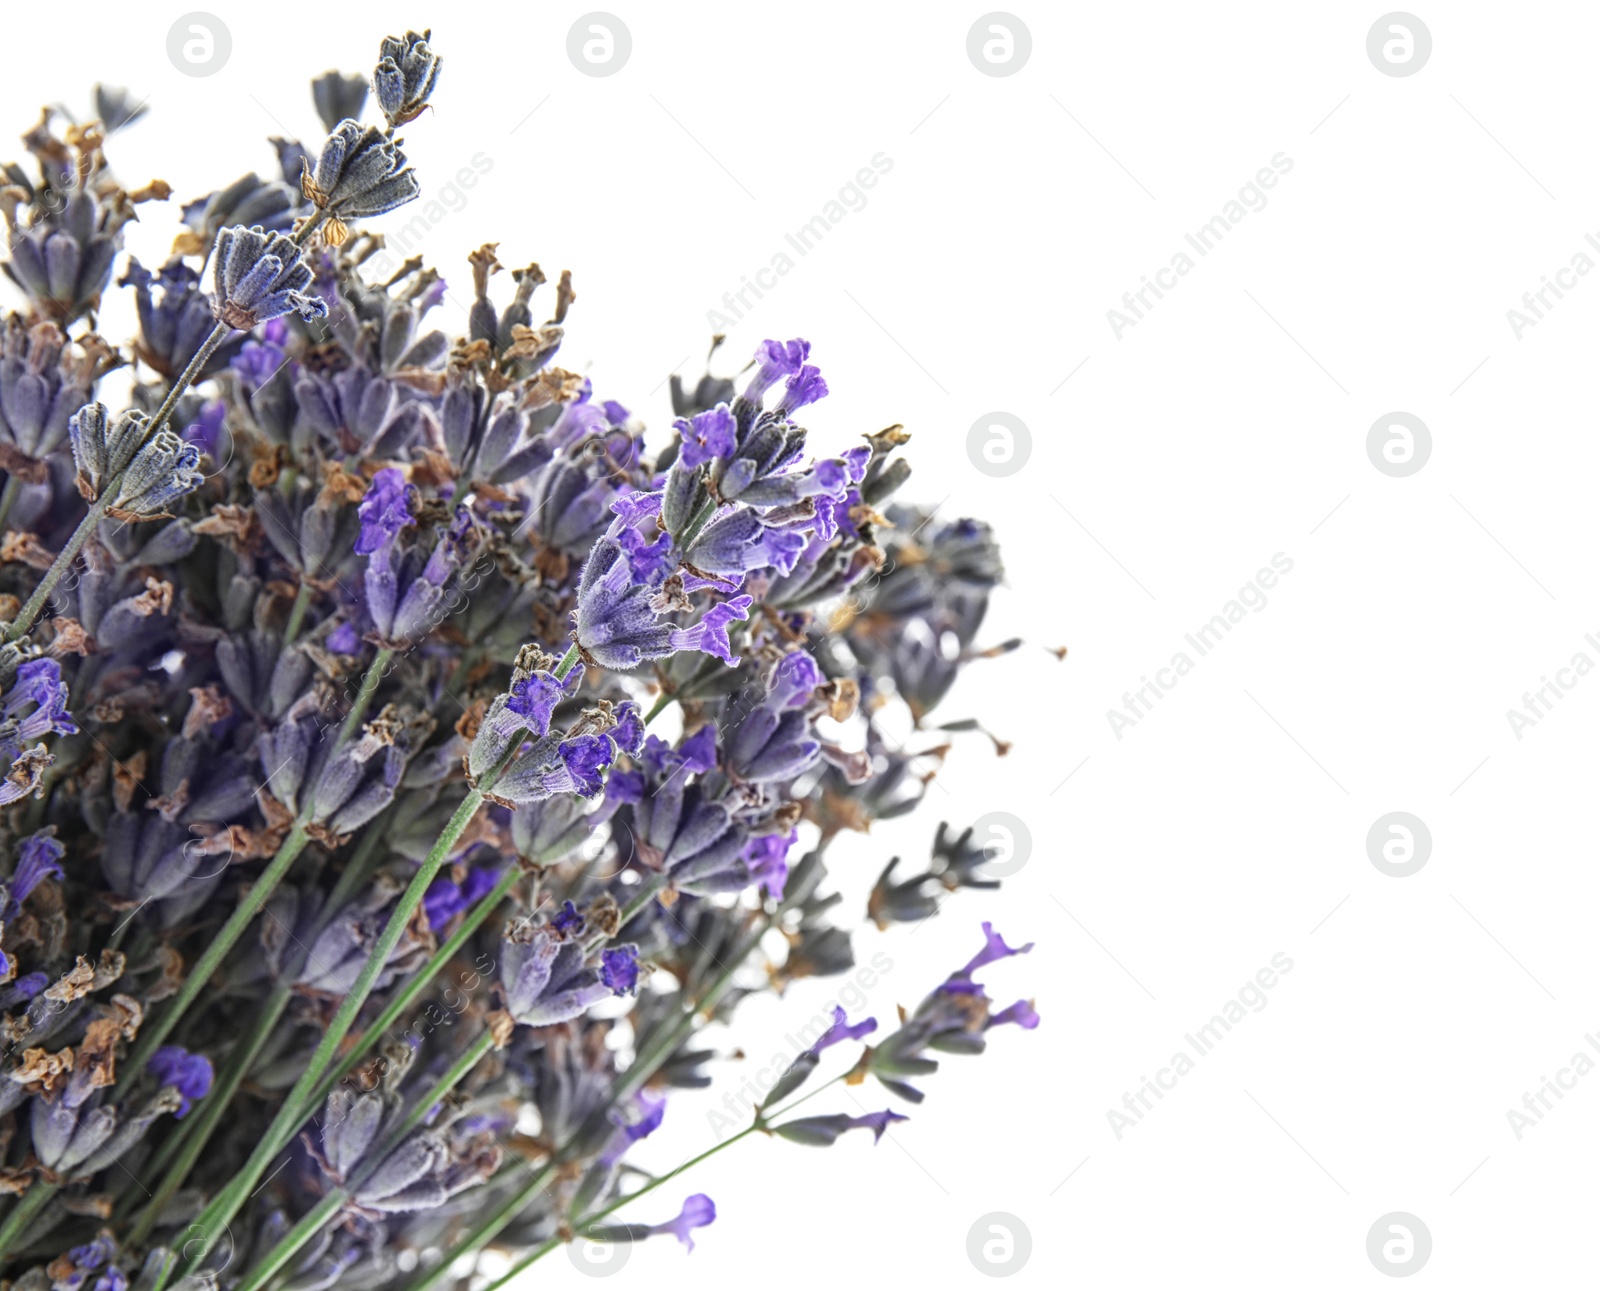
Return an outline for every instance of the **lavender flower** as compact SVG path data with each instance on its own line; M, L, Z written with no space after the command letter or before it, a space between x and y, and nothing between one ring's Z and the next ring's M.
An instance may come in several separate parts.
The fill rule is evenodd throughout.
M18 314L8 315L0 332L0 466L32 482L44 482L44 459L56 450L66 436L71 415L87 401L98 369L97 362L75 360L72 346L57 324L46 321L28 325Z
M327 130L331 131L344 119L359 119L368 93L367 77L359 74L346 75L330 70L311 82L314 103L319 117Z
M149 418L136 410L127 410L112 421L104 404L92 403L84 406L71 416L68 425L72 448L77 467L77 487L87 500L96 500L108 484L126 469L144 443L148 433Z
M373 77L374 92L391 129L405 124L420 115L437 84L442 62L431 50L427 43L432 31L425 30L421 35L408 30L404 38L386 37L380 47L381 58Z
M373 127L362 127L354 120L345 120L332 130L314 165L301 181L306 198L338 221L384 214L418 197L421 189L398 144Z
M204 479L199 446L184 441L169 430L160 430L146 442L129 465L116 498L113 513L132 518L153 518L165 516L167 506L198 488Z
M729 623L745 619L754 599L739 595L711 606L692 628L683 629L661 619L661 612L676 603L659 595L655 588L666 582L653 546L636 544L631 557L619 539L622 532L636 533L631 526L614 524L615 534L598 542L585 565L578 591L574 621L577 644L596 665L618 671L629 671L647 660L662 658L685 650L715 655L726 663L735 664L727 631Z
M216 324L211 301L200 288L201 275L175 256L153 275L132 256L118 285L133 286L140 321L139 358L169 381L184 371ZM222 370L234 358L244 340L236 336L217 348L200 371L206 377Z
M637 981L637 970L622 952L610 952L599 969L588 964L582 941L562 935L553 926L523 919L508 926L501 944L501 980L509 1014L517 1023L536 1027L547 1026L577 1018L606 997L630 993Z
M243 332L292 312L307 320L327 316L327 305L319 298L305 294L312 283L312 271L302 260L299 247L282 233L268 233L263 228L227 227L218 234L215 251L215 297L211 308L216 319Z
M194 1101L204 1097L210 1090L213 1079L213 1069L210 1060L201 1055L193 1054L178 1046L162 1046L151 1057L149 1065L151 1071L161 1085L177 1090L180 1101L173 1115L179 1120L186 1116Z
M927 1050L969 1054L981 1053L986 1046L985 1032L997 1025L1014 1024L1031 1031L1040 1021L1030 1001L1021 1001L998 1014L991 1014L989 997L971 975L983 966L1032 950L1032 942L1017 948L1009 947L988 921L983 925L985 947L922 1002L914 1014L894 1033L872 1051L869 1069L888 1090L909 1101L921 1102L924 1096L907 1078L936 1072L938 1061L926 1056Z
M12 875L4 881L5 898L0 900L0 923L15 918L23 904L38 884L48 879L59 881L65 877L61 862L66 848L53 837L56 829L52 826L22 839L18 849L18 858Z
M840 1114L803 1117L774 1126L772 1132L789 1141L811 1146L830 1146L843 1134L852 1129L863 1128L872 1130L874 1143L878 1143L890 1124L907 1120L906 1116L887 1110L854 1117Z

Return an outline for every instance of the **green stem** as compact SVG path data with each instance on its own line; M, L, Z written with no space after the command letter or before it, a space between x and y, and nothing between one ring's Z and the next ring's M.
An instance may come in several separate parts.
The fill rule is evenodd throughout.
M16 1204L0 1226L0 1262L2 1262L16 1241L25 1234L27 1226L59 1189L59 1185L36 1181Z
M333 1189L258 1261L234 1291L255 1291L280 1270L321 1228L424 1118L476 1065L492 1048L493 1036L486 1030L430 1088L414 1101L410 1111L365 1158L365 1163L346 1184Z
M657 1033L625 1073L615 1081L606 1104L612 1107L642 1086L668 1058L701 1009L714 1004L731 983L734 973L756 946L772 920L763 916L733 953L721 973L680 1016ZM532 1178L477 1225L449 1251L439 1263L406 1286L405 1291L429 1291L446 1281L458 1259L478 1252L512 1221L518 1213L554 1179L573 1144L569 1139Z
M230 1102L286 1008L293 992L290 984L275 987L250 1033L237 1042L228 1062L209 1095L204 1112L166 1140L146 1169L149 1176L160 1172L170 1161L177 1159L145 1209L129 1240L135 1243L147 1235L170 1196L181 1186L229 1107ZM377 826L367 832L346 865L314 925L311 942L334 920L375 867L385 830Z
M284 630L283 645L285 651L297 637L310 604L314 590L308 578L303 575Z
M648 726L652 721L674 701L675 695L664 691L654 703L644 719L644 724Z
M514 864L494 887L466 915L461 924L370 1024L341 1060L325 1075L313 1093L311 1100L313 1106L319 1105L329 1092L357 1066L372 1047L421 995L433 979L495 910L510 890L524 876Z
M568 649L555 668L553 674L556 680L564 680L578 662L579 658L579 647L575 641Z
M847 1072L832 1079L780 1109L769 1111L759 1108L752 1124L732 1137L711 1147L663 1175L653 1178L644 1186L599 1210L592 1212L569 1224L573 1233L582 1236L602 1219L669 1182L705 1160L758 1131L767 1132L775 1119L788 1116L798 1107L846 1078ZM549 1239L520 1260L496 1280L479 1291L495 1291L559 1245L563 1239L558 1236Z
M393 648L380 648L363 676L361 686L341 728L336 748L348 742L359 728L373 697L395 654Z
M226 323L218 322L180 375L170 388L165 398L152 418L146 432L144 442L148 442L172 415L181 396L193 382L197 380L203 368L233 329ZM114 489L108 487L107 491L115 493ZM115 483L120 484L120 475Z
M758 1119L755 1123L726 1140L717 1144L626 1196L599 1210L590 1213L572 1225L573 1232L580 1236L595 1224L621 1208L648 1194L709 1158L755 1133L766 1128L765 1122ZM550 1238L516 1262L503 1274L483 1287L480 1291L496 1291L562 1243L562 1236Z
M4 642L15 641L29 631L43 609L50 594L70 567L79 552L102 518L115 497L115 490L109 486L104 495L92 506L55 559L38 586L16 618L5 630ZM120 486L120 475L116 483Z
M171 1164L126 1240L129 1245L140 1245L156 1225L172 1196L182 1186L230 1106L230 1102L285 1011L292 993L288 986L278 986L266 1000L250 1032L235 1043L227 1063L204 1102L204 1111L167 1139L147 1168L149 1177Z
M194 965L174 1001L153 1021L146 1021L132 1055L118 1076L118 1084L127 1087L207 985L211 976L282 880L308 841L304 826L297 823L285 838L267 867L245 893L231 916Z
M336 1012L305 1069L285 1099L245 1166L194 1222L189 1231L197 1234L185 1244L186 1271L198 1271L225 1228L249 1197L272 1159L287 1145L316 1106L310 1095L331 1063L434 878L484 800L484 789L471 788L409 884L370 952L358 978ZM163 1276L154 1291L166 1282Z
M3 492L0 492L0 531L3 531L10 512L21 492L22 480L17 474L13 473L8 476Z

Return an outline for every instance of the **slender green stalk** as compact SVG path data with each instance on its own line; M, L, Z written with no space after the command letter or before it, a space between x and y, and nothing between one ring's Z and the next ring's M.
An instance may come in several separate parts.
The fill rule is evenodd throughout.
M15 641L31 629L56 585L66 573L84 544L97 526L115 497L114 491L109 485L104 495L94 503L45 574L42 580L16 618L5 630L4 642Z
M753 1123L745 1129L699 1154L663 1175L653 1178L645 1185L600 1209L571 1222L570 1229L581 1237L600 1221L686 1172L702 1162L757 1132L768 1132L774 1119L788 1115L796 1108L846 1078L841 1074L779 1110L768 1112L759 1110ZM563 1239L558 1235L547 1240L514 1264L501 1276L484 1287L480 1291L495 1291L561 1244Z
M345 744L358 730L375 693L395 654L393 648L380 648L363 676L362 683L338 735L338 746Z
M588 1229L617 1210L644 1196L709 1158L741 1141L759 1130L765 1130L766 1123L759 1119L755 1123L724 1141L715 1145L674 1169L604 1208L590 1213L572 1225L573 1231L580 1236ZM487 1284L481 1291L497 1291L563 1242L563 1238L558 1235L550 1238L510 1266L504 1274Z
M653 720L673 702L676 697L673 693L663 692L656 700L645 717L644 724L648 726Z
M553 672L554 677L558 680L564 680L579 660L579 648L575 641L568 649L556 666Z
M730 956L722 972L679 1018L663 1027L624 1073L614 1083L606 1106L613 1106L639 1089L672 1053L700 1010L716 1002L731 983L733 974L757 945L772 921L764 915ZM430 1291L449 1279L450 1270L460 1258L476 1253L496 1237L534 1197L549 1187L572 1148L572 1140L560 1147L540 1171L458 1241L439 1264L417 1276L404 1291Z
M20 476L13 472L8 476L3 492L0 492L0 530L4 529L6 521L21 491L22 481Z
M293 992L290 984L281 984L270 994L249 1034L239 1040L205 1102L205 1111L167 1138L146 1168L147 1175L155 1175L177 1158L146 1207L129 1240L137 1243L147 1235L166 1203L185 1180L228 1109L232 1099L285 1010ZM346 865L313 928L312 941L328 926L374 869L385 830L375 826L363 838Z
M236 1042L229 1059L203 1103L203 1111L168 1138L147 1167L147 1177L169 1167L127 1238L128 1245L141 1244L159 1219L168 1202L185 1181L230 1106L231 1099L287 1008L291 993L289 986L278 986L263 1004L249 1033Z
M461 924L370 1024L339 1062L326 1073L312 1094L311 1103L317 1107L330 1091L362 1061L366 1054L388 1030L416 1001L434 978L497 907L510 890L524 876L514 864L494 887L466 914Z
M196 1219L189 1231L196 1235L184 1245L187 1272L199 1269L227 1225L249 1197L272 1159L287 1145L316 1106L310 1095L331 1063L428 888L484 800L483 788L471 788L398 902L352 988L341 1003L307 1065L242 1170ZM163 1275L154 1291L166 1282Z
M285 838L267 867L245 893L230 917L192 967L176 998L153 1020L146 1021L134 1051L119 1074L118 1083L126 1088L204 989L228 952L235 945L266 901L282 880L309 840L303 825L298 822Z
M283 639L283 646L285 650L294 642L298 635L311 602L314 590L307 576L303 575L285 627Z
M227 323L217 322L184 370L172 385L163 401L151 419L145 438L145 443L159 431L175 410L179 399L189 386L199 379L200 373L218 348L233 330ZM108 486L107 492L115 493L116 487ZM112 485L120 485L120 474Z
M0 1227L0 1262L3 1262L15 1242L25 1234L26 1228L58 1190L60 1185L36 1181L17 1202Z
M416 1099L407 1115L388 1133L347 1183L333 1189L257 1262L234 1291L256 1291L277 1272L307 1243L433 1108L442 1099L467 1075L488 1052L493 1043L493 1035L486 1030L430 1088Z

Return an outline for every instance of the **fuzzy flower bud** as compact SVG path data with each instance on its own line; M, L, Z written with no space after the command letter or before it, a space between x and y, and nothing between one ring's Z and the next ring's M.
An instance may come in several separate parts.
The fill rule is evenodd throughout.
M215 253L215 297L211 306L216 319L243 332L294 311L307 320L327 316L327 305L319 298L304 294L312 282L312 271L302 260L299 247L282 233L267 233L262 229L238 226L222 229L217 238Z
M68 429L77 469L77 483L80 493L89 501L97 500L107 483L127 467L143 443L148 430L149 419L144 413L134 410L124 411L113 423L104 404L97 402L83 405L69 420Z
M373 86L380 107L392 129L416 118L422 112L438 81L442 60L432 52L428 43L432 30L425 30L421 35L409 30L404 38L386 37L380 47L381 60L374 73Z
M338 220L381 215L417 198L421 188L398 145L373 126L364 128L353 119L341 122L326 141L314 167L301 179L306 198Z
M136 518L152 518L165 515L167 505L195 490L205 480L200 465L201 452L198 446L183 441L171 431L161 430L138 452L129 466L113 509L114 513Z

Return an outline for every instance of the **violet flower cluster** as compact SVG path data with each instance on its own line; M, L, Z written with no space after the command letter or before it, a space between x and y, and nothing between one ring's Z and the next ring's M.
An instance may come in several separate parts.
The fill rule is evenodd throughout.
M672 383L670 418L648 419L557 364L576 301L571 274L503 266L493 243L442 269L389 259L382 220L422 191L397 130L437 128L442 62L427 31L384 39L368 74L326 73L311 84L321 144L273 139L274 165L168 208L162 180L130 188L109 167L108 131L147 127L137 95L96 86L97 125L47 109L0 188L15 309L0 322L0 1275L16 1291L434 1291L492 1246L513 1261L491 1289L574 1236L705 1241L717 1204L660 1171L650 1138L709 1086L743 1081L722 1035L748 997L851 970L861 937L936 914L960 890L993 888L969 835L940 826L926 874L881 873L864 910L842 915L841 885L866 890L884 858L860 861L871 824L914 811L946 759L991 755L974 718L930 722L968 664L1011 648L979 641L1002 561L989 527L895 502L910 473L899 426L817 453L805 424L829 390L808 341L762 340L744 374ZM973 974L1019 954L985 924L985 947L891 1030L840 1009L784 1062L738 1134L809 1146L891 1133L907 1112L829 1097L870 1078L901 1105L920 1102L939 1055L980 1053L996 1027L1038 1025L1031 1001L996 1010ZM149 269L125 253L123 229L136 210L177 225L170 259ZM138 335L118 345L97 332L108 292L128 291ZM472 300L462 335L434 315L459 267Z

